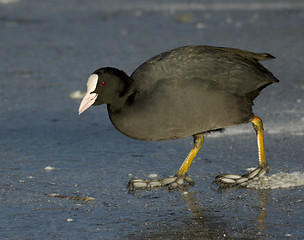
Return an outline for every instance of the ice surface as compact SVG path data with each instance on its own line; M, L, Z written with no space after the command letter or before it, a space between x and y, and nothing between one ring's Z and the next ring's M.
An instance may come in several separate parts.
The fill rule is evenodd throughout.
M50 1L28 0L0 0L0 99L0 209L0 239L224 239L283 239L290 236L294 239L304 239L303 189L304 121L304 88L303 79L304 53L303 36L304 2L300 0L222 0L218 1L158 0L149 1L135 0L89 0ZM127 184L131 177L147 178L149 173L157 173L159 177L167 177L175 173L191 148L192 138L161 142L144 142L131 139L117 132L108 118L106 106L92 107L79 117L77 111L89 75L98 68L110 66L119 68L130 74L145 60L163 51L190 44L198 44L234 47L260 52L268 52L277 58L262 63L276 75L280 82L267 87L256 100L253 110L264 121L266 152L271 171L251 189L229 189L222 191L214 191L209 187L216 175L223 173L243 174L242 170L249 166L256 166L258 162L255 133L250 123L226 129L222 134L209 134L188 173L197 184L185 190L168 192L166 189L128 193ZM45 166L50 166L53 171L46 171Z
M155 4L157 1L136 1L136 9L148 11L168 11L172 12L179 11L213 11L236 10L254 11L261 10L270 10L295 9L304 8L304 3L301 1L294 1L290 2L286 1L248 1L237 1L230 0L226 1L219 1L211 3L207 1L192 1L178 1L167 3L169 2L159 1ZM110 2L113 4L106 4L106 1L104 1L104 8L110 11L117 10L123 8L127 10L133 10L135 6L130 5L125 2L118 2L120 3Z
M7 4L16 3L20 0L0 0L0 4Z

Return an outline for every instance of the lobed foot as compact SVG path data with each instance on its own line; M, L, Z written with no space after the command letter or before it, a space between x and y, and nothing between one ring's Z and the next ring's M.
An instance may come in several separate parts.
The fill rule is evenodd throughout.
M267 165L262 167L260 166L258 167L251 172L247 174L243 175L225 174L220 175L216 177L214 182L223 187L231 187L235 186L246 187L250 182L255 181L264 175L269 171L269 166Z
M168 187L170 191L171 190L179 188L183 186L184 186L185 182L186 182L190 185L194 185L194 181L186 174L182 174L184 175L176 175L172 177L161 179L131 179L128 184L128 190L132 191L137 190L141 190L154 188L159 187Z

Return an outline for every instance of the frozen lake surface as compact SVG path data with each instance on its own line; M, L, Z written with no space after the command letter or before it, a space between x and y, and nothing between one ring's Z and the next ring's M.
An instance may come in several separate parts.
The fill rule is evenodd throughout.
M303 73L304 59L304 3L300 1L243 1L239 0L219 1L124 1L79 1L0 0L0 163L0 239L304 239L304 77ZM214 189L211 184L215 176L221 173L245 173L246 169L257 165L257 153L255 133L251 124L230 128L223 132L209 135L188 173L195 181L195 186L176 191L161 189L128 193L126 186L131 177L146 178L152 174L163 178L174 174L191 148L192 138L161 142L144 142L131 139L116 131L109 120L105 106L91 108L78 117L79 98L69 96L76 91L84 91L88 75L101 66L113 66L130 73L145 60L159 53L180 46L193 44L225 46L270 53L277 59L263 63L282 81L265 89L255 102L254 112L264 120L266 152L271 168L270 173L248 189Z

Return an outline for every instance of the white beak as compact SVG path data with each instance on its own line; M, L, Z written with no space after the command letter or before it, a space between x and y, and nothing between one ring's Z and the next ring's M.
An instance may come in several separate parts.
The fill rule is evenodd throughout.
M87 109L92 105L93 105L95 101L98 96L98 94L94 93L90 93L88 91L82 100L79 108L79 115Z
M96 88L98 80L98 75L96 74L92 74L89 78L87 84L87 92L83 99L82 99L81 103L79 107L79 115L87 109L92 105L93 105L96 100L98 96L98 94L96 93L92 93Z

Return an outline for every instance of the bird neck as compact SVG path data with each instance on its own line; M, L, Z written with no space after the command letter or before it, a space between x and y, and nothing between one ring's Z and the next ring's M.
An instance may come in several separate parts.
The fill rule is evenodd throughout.
M127 105L129 105L134 102L135 97L137 94L137 92L133 84L133 79L129 77L124 79L123 84L120 89L118 96L114 100L107 104L108 110L113 113L116 112L120 112L123 107Z

